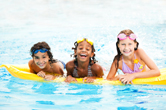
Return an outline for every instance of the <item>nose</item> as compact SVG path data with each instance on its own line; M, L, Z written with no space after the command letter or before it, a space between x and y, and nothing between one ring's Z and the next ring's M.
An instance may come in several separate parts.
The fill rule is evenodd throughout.
M130 47L127 45L125 45L125 49L128 49Z
M86 51L86 48L83 48L82 51Z
M43 62L43 61L40 57L39 62L39 63Z

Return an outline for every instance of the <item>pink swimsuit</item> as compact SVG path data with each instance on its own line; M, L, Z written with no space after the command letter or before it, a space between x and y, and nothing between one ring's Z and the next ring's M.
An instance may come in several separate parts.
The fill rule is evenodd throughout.
M142 65L138 62L139 63L134 63L134 70L132 70L124 63L123 56L122 57L122 69L123 73L127 73L132 74L132 73L141 72L144 68L145 67L139 68L142 66L144 65ZM134 55L135 59L136 59L135 53Z

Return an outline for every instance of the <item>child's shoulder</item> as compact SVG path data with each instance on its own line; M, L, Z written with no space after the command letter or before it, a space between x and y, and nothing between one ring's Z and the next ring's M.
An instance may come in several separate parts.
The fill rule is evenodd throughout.
M123 55L119 55L121 56L115 56L114 60L112 61L115 63L120 62L118 61L123 61L122 60ZM120 60L118 60L118 59L119 59Z
M91 66L92 73L94 73L98 76L99 75L101 77L104 75L102 66L96 63Z
M51 64L53 67L60 67L59 62L55 62Z
M30 61L29 59L28 65L31 67L32 66L34 61L33 60L32 58Z
M35 64L32 58L31 61L30 59L28 63L30 70L30 72L35 73L37 73L34 71L38 68Z
M33 61L33 59L31 59L30 61L29 59L28 65L30 62L30 65Z
M134 52L139 56L144 53L144 50L141 48L139 48Z
M144 51L142 48L138 48L135 52L139 52Z
M71 68L75 66L74 61L75 60L72 60L66 63L66 68Z
M97 64L99 63L94 63L91 67L92 69L97 70L102 68L101 65Z

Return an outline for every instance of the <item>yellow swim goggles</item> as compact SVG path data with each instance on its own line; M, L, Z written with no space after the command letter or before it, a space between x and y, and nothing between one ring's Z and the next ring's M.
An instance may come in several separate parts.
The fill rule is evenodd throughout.
M84 38L80 37L82 38L78 38L77 40L77 44L78 43L82 42L86 39L86 41L92 45L93 45L93 41L90 39Z

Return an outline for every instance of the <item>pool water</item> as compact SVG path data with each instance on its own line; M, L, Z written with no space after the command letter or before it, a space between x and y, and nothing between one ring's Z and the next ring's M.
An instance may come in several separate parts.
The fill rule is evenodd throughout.
M166 68L166 45L165 47L166 39L166 0L118 0L114 1L110 0L55 0L17 0L13 1L9 0L3 1L1 0L0 15L0 64L27 64L31 57L29 51L32 45L40 41L46 41L51 47L54 58L60 59L66 63L72 59L70 56L73 52L72 48L77 38L82 36L93 39L96 52L95 51L96 57L101 66L105 68L104 77L106 77L110 68L113 59L116 54L116 49L115 45L116 41L116 37L119 32L124 29L131 29L137 34L138 38L139 46L144 49L150 58L155 62L159 69ZM66 110L71 109L75 110L80 109L96 110L101 109L105 110L109 109L114 110L165 110L166 108L165 102L166 96L166 85L128 85L124 86L102 85L80 84L54 83L44 83L19 79L12 76L9 73L5 68L0 68L0 110L7 110L11 109L16 110L30 110L54 109L59 110L61 109Z

